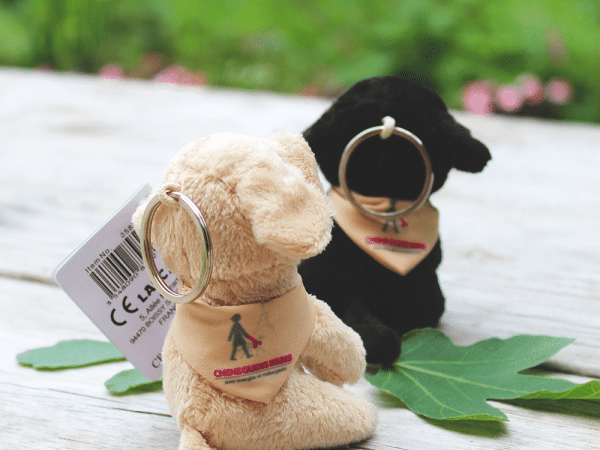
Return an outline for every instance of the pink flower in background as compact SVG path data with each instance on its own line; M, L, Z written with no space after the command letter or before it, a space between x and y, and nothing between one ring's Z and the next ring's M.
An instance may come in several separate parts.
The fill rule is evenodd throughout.
M519 89L513 86L509 85L503 85L496 91L495 98L497 104L503 111L508 112L515 112L519 110L523 105L523 97Z
M120 79L124 77L124 72L120 65L114 64L106 64L99 70L98 75L99 77L107 79Z
M547 115L547 108L542 103L546 102L556 105L563 105L569 103L573 96L573 86L563 78L556 77L547 82L545 86L537 76L531 73L523 73L516 78L515 83L497 86L493 81L485 80L472 81L463 87L462 95L463 107L469 112L486 115L496 110L505 113L518 113L527 105L526 115L543 116Z
M463 90L462 97L463 104L466 110L474 114L487 115L491 113L493 109L493 94L489 83L480 81L474 81L466 85Z
M154 81L166 83L177 84L179 80L182 75L186 71L184 67L177 65L172 65L159 72L153 79Z
M548 101L555 104L560 105L566 104L572 99L573 89L570 83L565 80L561 78L552 78L546 85L545 90L545 94Z
M533 74L529 73L525 73L518 76L516 81L522 95L523 95L527 104L535 106L541 104L544 100L544 89L541 80Z
M190 86L196 86L205 85L207 82L206 77L200 72L192 72L179 65L172 65L157 74L153 79L154 81L159 82Z
M179 80L178 84L182 85L191 86L201 86L207 84L207 80L203 73L197 72L186 71L186 72L182 74Z

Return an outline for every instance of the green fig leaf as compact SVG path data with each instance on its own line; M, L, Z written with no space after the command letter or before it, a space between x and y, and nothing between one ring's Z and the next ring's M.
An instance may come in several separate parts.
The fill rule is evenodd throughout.
M105 382L105 386L112 394L119 395L137 394L142 393L158 391L162 389L162 380L153 381L146 378L136 369L131 369L119 373L114 376Z
M365 377L371 384L399 398L415 413L435 419L461 419L506 421L507 417L498 409L488 404L485 400L492 399L499 400L521 398L561 398L559 393L572 392L565 395L598 395L598 387L594 382L586 388L567 381L517 373L542 363L573 341L572 339L543 336L520 335L504 340L494 338L481 341L469 346L456 346L441 331L432 329L419 329L405 335L400 357L390 370L380 370L376 375Z
M538 391L518 398L527 400L532 399L567 400L600 400L600 380L593 380L580 385L576 385L572 388L564 391L558 392Z
M21 365L32 367L38 370L57 370L77 368L93 365L121 361L126 360L119 350L112 343L89 340L70 340L60 342L51 347L33 349L17 355L17 360Z

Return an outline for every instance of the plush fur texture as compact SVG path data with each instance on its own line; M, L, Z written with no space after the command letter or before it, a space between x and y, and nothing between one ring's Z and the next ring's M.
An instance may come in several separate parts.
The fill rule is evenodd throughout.
M214 270L210 283L201 300L213 305L236 305L266 301L290 291L298 280L297 266L300 260L316 255L324 249L331 237L331 215L318 178L314 156L300 135L278 133L264 140L239 135L225 134L212 135L187 145L171 161L156 192L163 196L166 189L177 189L192 199L205 216L214 248ZM365 439L373 433L377 422L376 409L365 401L343 389L341 384L358 382L365 370L365 351L359 335L340 321L325 303L311 296L317 312L314 331L296 367L272 401L266 404L234 397L212 386L187 364L176 349L171 332L167 336L163 351L163 385L168 404L182 432L179 450L218 449L270 450L320 448L340 446ZM152 241L168 268L186 285L193 286L201 271L199 254L201 241L185 211L163 197L166 202L157 209L152 230ZM143 206L134 214L134 223L139 230Z
M444 310L444 298L435 272L443 257L439 240L429 255L415 268L405 276L401 276L382 266L359 249L338 226L334 226L332 242L322 254L301 264L300 268L307 290L326 300L336 314L361 335L367 351L367 361L387 365L395 361L400 354L401 336L409 330L421 327L436 326ZM304 134L324 174L330 183L339 187L338 169L342 153L348 143L355 135L368 128L381 125L383 116L393 116L397 126L408 130L422 140L431 160L434 174L433 193L441 188L452 168L472 173L480 172L491 158L488 148L472 136L468 130L453 119L441 98L421 85L396 77L384 77L362 80L337 99L333 104ZM424 184L425 171L421 156L409 142L397 136L384 140L375 136L363 142L353 153L347 168L347 180L351 190L367 196L412 200L417 198Z

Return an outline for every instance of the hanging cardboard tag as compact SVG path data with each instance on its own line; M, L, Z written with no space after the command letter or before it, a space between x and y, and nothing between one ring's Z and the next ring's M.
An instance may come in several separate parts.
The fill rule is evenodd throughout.
M104 334L145 377L151 380L158 380L162 375L161 351L171 321L175 314L175 305L162 297L150 281L142 260L140 240L131 222L133 213L151 192L151 187L145 183L93 233L55 268L52 275L56 282ZM178 278L166 269L159 255L155 251L155 260L161 276L172 289L177 290Z

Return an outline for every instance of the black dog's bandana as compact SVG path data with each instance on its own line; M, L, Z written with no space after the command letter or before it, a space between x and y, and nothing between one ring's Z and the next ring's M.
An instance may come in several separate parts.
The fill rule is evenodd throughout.
M332 187L328 193L334 213L334 220L353 241L363 250L385 267L401 275L406 275L428 255L437 241L439 234L439 214L436 208L428 201L420 208L396 222L381 223L366 217L360 213L344 195L340 187ZM386 212L403 209L413 202L406 201L393 201L389 198L379 197L367 197L355 193L354 197L364 208L377 212Z

